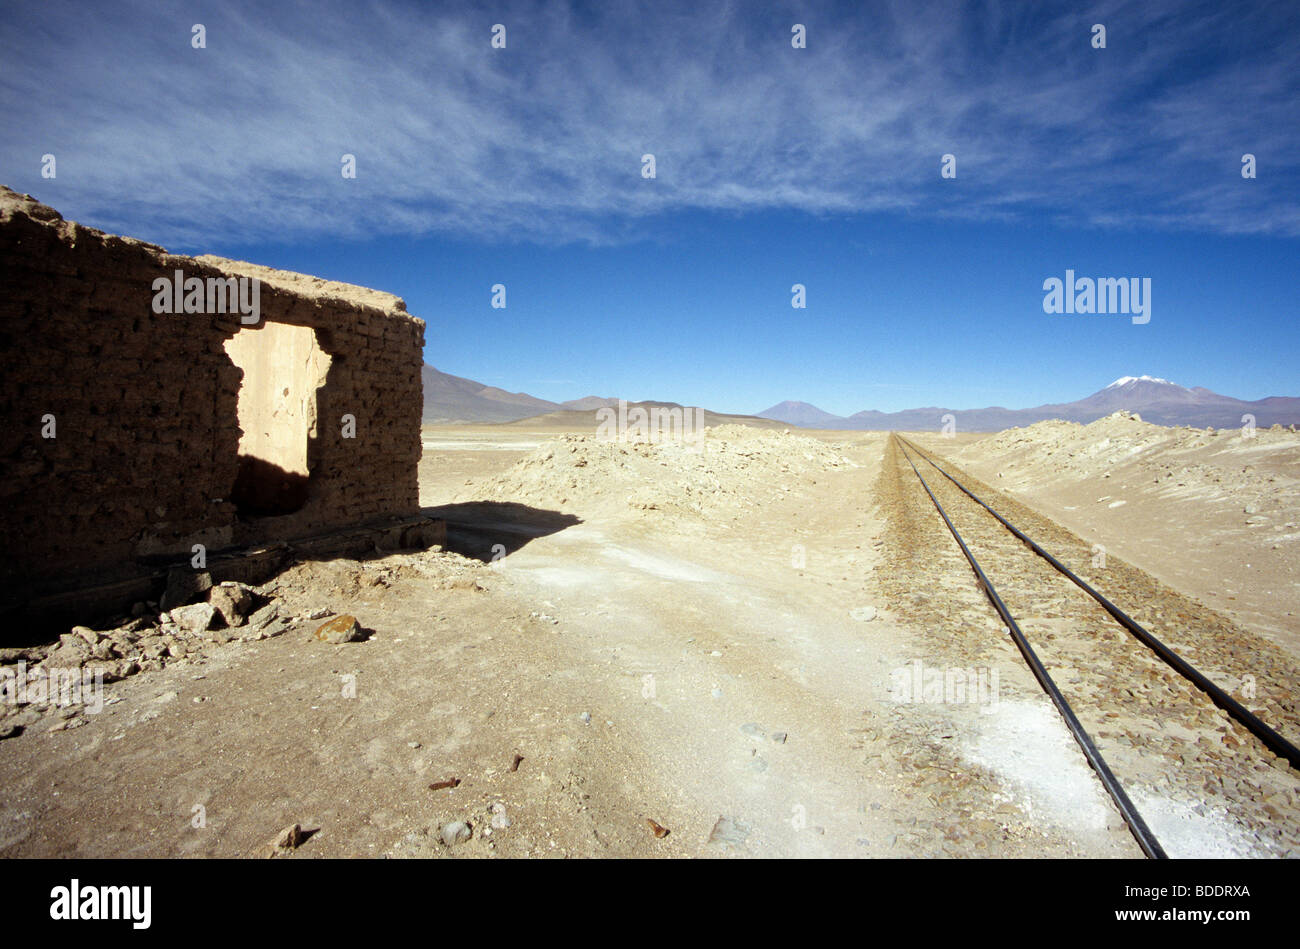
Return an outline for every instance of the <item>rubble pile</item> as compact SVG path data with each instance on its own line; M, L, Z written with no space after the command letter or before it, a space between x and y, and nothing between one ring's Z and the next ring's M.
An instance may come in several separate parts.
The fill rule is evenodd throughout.
M339 628L317 639L338 644L364 639L362 626L351 615L339 615L326 603L350 602L376 596L400 581L418 579L438 589L481 588L482 563L436 548L414 554L397 554L366 562L347 559L299 562L260 587L232 581L214 583L208 572L175 567L169 574L166 588L159 601L141 601L100 630L78 625L51 643L0 650L0 739L15 734L49 714L76 721L58 693L59 684L80 688L80 682L108 683L177 663L201 662L228 643L261 641L296 631L310 633L331 617Z

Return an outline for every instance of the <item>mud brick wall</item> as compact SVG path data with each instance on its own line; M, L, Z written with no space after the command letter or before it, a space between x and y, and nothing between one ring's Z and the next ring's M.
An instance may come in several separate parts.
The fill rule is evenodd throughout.
M209 552L301 537L417 512L424 322L407 314L403 301L388 294L220 258L172 256L157 246L79 226L26 196L0 187L0 347L5 355L0 380L0 453L0 604L126 578L170 562L188 562L193 544L202 543ZM241 473L239 407L245 372L233 362L225 343L238 333L256 333L275 324L311 328L329 367L314 395L316 423L305 450L309 466L295 510L267 515L236 504L234 486ZM256 277L260 282L260 324L243 326L240 313L154 313L154 281L180 270L188 277ZM344 415L355 418L355 437L345 438ZM55 438L42 436L52 415Z

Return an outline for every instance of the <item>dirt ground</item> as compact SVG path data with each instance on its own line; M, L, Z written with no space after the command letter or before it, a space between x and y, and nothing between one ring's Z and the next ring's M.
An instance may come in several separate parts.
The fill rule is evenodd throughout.
M1143 569L1300 657L1300 434L1279 428L1250 431L1174 428L1148 424L1125 412L1085 425L1054 420L985 437L968 437L956 443L933 435L918 437L918 443L950 457L971 473L1030 504L1092 544Z
M0 855L23 856L263 856L279 829L296 822L313 834L287 857L1032 856L1135 857L1140 852L1050 704L1007 643L918 484L905 480L887 434L710 429L703 444L626 444L520 425L425 429L421 503L449 523L447 550L301 564L257 591L283 605L284 632L195 651L105 686L103 711L10 709L11 736L0 742ZM1194 800L1149 770L1141 773L1150 821L1176 855L1296 855L1297 776L1259 756L1213 799ZM332 646L311 636L325 612L355 614L369 638ZM1130 727L1120 743L1163 749L1181 725L1162 720ZM1184 757L1240 735L1194 716ZM1274 610L1263 592L1245 584L1238 592L1241 623ZM1273 809L1231 810L1230 800L1244 794ZM966 689L911 689L937 675ZM457 841L455 821L468 824L468 840Z

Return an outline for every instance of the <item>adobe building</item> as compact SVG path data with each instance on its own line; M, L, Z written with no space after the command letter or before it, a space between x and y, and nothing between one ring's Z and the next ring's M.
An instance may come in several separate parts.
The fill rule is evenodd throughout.
M41 619L78 591L109 591L96 605L155 597L169 567L189 565L197 553L219 563L224 555L268 545L290 557L301 544L349 529L371 529L353 537L353 546L422 546L429 537L420 525L418 497L424 322L407 313L403 300L382 292L210 256L194 258L169 254L161 247L77 225L35 200L0 186L0 341L5 356L0 381L0 460L0 615ZM221 579L242 579L233 557Z

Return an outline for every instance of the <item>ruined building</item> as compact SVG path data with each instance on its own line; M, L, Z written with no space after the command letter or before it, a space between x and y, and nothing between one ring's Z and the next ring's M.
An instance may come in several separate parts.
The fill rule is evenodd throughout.
M168 568L260 547L292 553L296 545L349 528L368 528L393 547L420 542L417 477L424 323L406 312L403 300L381 292L211 256L183 257L147 243L80 226L27 196L0 187L0 342L5 358L0 380L0 460L0 611L33 619L75 601L80 591L99 590L101 605L154 595Z

